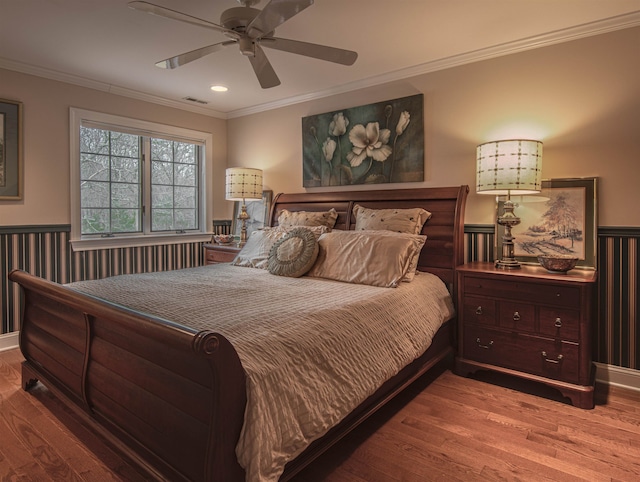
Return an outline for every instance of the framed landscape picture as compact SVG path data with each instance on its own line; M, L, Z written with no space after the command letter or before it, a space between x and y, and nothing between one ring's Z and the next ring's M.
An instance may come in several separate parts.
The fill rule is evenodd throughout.
M22 103L8 100L0 99L0 200L18 200L22 199L23 171L22 148Z
M597 178L574 178L570 179L554 179L542 181L542 191L537 195L518 196L511 195L515 206L515 213L522 221L512 228L515 258L522 263L538 264L537 257L542 254L551 255L570 255L578 258L577 267L596 268L597 230ZM501 253L504 227L496 224L496 252ZM505 198L500 198L497 204L497 215L502 215Z
M247 240L253 231L263 228L269 222L268 218L270 211L273 194L272 190L264 190L262 194L262 199L251 200L247 200L246 205L246 210L250 218L246 220L247 234ZM234 207L232 226L232 234L239 238L241 233L242 223L237 219L241 209L241 202L235 202Z

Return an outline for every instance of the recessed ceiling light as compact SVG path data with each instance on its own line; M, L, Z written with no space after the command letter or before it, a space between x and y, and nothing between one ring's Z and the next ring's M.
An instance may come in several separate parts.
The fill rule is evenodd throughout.
M224 92L228 91L228 88L224 86L220 85L213 85L212 87L211 85L211 90L217 92Z

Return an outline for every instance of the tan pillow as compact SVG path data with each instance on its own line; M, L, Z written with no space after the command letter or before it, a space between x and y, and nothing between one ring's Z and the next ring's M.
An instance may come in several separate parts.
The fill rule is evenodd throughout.
M268 269L271 274L282 276L299 277L308 272L315 262L319 251L318 242L315 235L310 230L303 228L296 228L275 243L270 252L268 260Z
M331 230L335 225L338 215L337 211L333 208L328 211L321 212L303 211L289 211L285 209L281 211L278 217L278 224L285 227L296 226L325 226Z
M386 230L403 233L416 234L420 233L425 222L431 217L431 213L421 208L395 209L373 209L365 208L360 205L354 205L353 212L356 219L355 231L368 230Z
M321 236L319 240L319 253L316 262L307 275L314 277L324 278L353 283L385 287L396 287L411 268L412 261L420 252L426 240L426 236L393 233L394 235L381 234L377 231L332 231Z
M405 282L411 282L414 278L417 273L417 268L422 248L416 251L411 259L409 263L409 267L401 281ZM391 231L385 230L375 230L370 233L380 236L392 236L390 237L407 236L412 237L417 235L415 235L404 233L399 233ZM427 237L424 235L418 235L425 238L425 243ZM357 232L363 232L362 230Z

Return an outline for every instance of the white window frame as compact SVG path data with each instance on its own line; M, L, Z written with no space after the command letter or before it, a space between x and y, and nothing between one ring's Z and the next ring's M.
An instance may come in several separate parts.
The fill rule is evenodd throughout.
M208 241L211 235L207 231L207 208L210 204L210 191L207 173L212 171L212 134L204 132L135 119L70 107L70 181L71 213L71 243L74 251L169 244L174 244L204 241ZM100 124L107 128L112 125L114 130L130 130L136 134L153 137L175 138L203 145L203 159L200 171L199 228L198 232L177 233L145 234L141 233L121 235L109 237L83 236L81 232L80 134L80 128L83 122ZM146 207L148 214L151 206Z

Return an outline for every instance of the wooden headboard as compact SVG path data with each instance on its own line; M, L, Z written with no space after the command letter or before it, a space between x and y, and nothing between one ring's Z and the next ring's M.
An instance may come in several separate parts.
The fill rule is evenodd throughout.
M334 229L348 230L355 228L355 219L352 208L357 204L373 209L421 207L432 213L432 217L424 225L422 233L428 236L419 260L418 269L438 275L446 283L452 287L455 280L455 267L464 263L464 212L469 187L465 184L461 186L394 190L335 192L299 193L289 194L281 193L275 196L270 213L270 226L275 226L280 212L284 209L291 211L324 211L335 208L338 213L338 218Z

